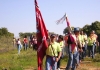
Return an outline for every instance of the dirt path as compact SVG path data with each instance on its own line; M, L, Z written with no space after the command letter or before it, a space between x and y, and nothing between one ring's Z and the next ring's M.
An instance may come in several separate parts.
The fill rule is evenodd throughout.
M100 66L99 68L92 66L94 65L90 62L92 61L85 61L81 62L79 66L78 66L76 70L100 70ZM63 66L62 65L61 70L65 70L65 66Z
M93 66L92 62L90 61L84 61L82 62L81 62L79 66L78 66L76 70L100 70L100 66L99 68ZM30 67L24 70L38 70L33 68L34 67ZM65 70L65 66L61 66L61 69L59 70Z

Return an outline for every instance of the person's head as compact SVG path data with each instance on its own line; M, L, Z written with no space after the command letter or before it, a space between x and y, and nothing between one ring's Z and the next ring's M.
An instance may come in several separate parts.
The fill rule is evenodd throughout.
M27 38L26 34L24 38Z
M91 34L95 34L95 31L93 30L92 29Z
M21 38L18 38L18 42L20 39Z
M74 31L75 35L79 35L80 34L80 30L77 26L77 28L74 28Z
M80 33L82 35L85 33L81 30Z
M54 42L56 37L55 34L51 34L50 38L52 42Z
M63 41L63 36L61 35L59 35L58 39L59 41Z
M95 33L95 31L93 29L90 34L90 36L94 35Z

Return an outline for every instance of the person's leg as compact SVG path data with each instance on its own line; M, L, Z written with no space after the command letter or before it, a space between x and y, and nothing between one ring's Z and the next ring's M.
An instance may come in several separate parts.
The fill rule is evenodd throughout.
M27 47L26 43L25 42L25 51Z
M95 54L94 53L95 49L95 45L93 45L94 46L91 46L92 53L92 57L93 59Z
M79 66L79 51L78 52L77 50L75 59L76 61L76 65Z
M84 59L85 55L85 47L82 47L83 52L82 53L82 59Z
M25 43L23 45L24 47L24 51L25 49Z
M57 70L57 63L56 61L52 67L52 70Z
M72 67L73 55L70 51L69 53L69 57L68 62L66 68L66 70L69 70L71 67L72 69Z
M20 54L20 45L18 45L18 54Z
M72 69L72 70L76 70L77 58L76 60L77 56L77 52L78 51L74 52L73 57Z
M52 61L51 63L51 58L47 57L46 58L46 70L50 70L51 69L51 65Z
M94 44L94 54L96 54L96 50L97 46L95 42Z
M85 50L84 57L88 56L87 55L87 44L85 44Z
M79 62L81 62L82 58L82 52L80 50L79 55Z
M88 46L88 57L92 56L91 55L91 46Z
M27 42L26 45L26 51L28 47L28 46Z
M57 69L60 68L60 65L61 57L57 63Z

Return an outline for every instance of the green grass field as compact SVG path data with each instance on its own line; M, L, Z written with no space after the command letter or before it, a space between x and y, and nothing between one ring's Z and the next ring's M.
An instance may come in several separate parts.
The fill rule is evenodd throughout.
M20 54L18 54L17 48L12 46L12 44L11 39L5 40L1 39L3 40L0 39L0 70L4 69L11 70L37 70L37 52L32 50L32 48L28 48L28 49L29 50L25 51L22 49ZM92 70L99 70L100 70L100 54L97 54L95 58L96 59L94 59L87 57L86 57L84 61L83 60L81 64L80 62L80 66L76 69L79 70L91 70L90 68L92 68ZM68 60L68 57L66 56L62 59L61 64L61 68L64 68L65 68ZM45 68L45 57L44 59L44 64L43 64ZM61 69L63 70L65 69Z

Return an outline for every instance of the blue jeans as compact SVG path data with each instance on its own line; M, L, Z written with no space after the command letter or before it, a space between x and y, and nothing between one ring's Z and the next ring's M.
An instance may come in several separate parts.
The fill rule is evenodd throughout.
M79 54L77 50L76 52L74 52L73 56L72 69L72 70L76 70L76 64L79 64Z
M79 55L78 51L77 51L73 53L72 53L70 49L68 49L69 55L69 57L67 65L66 70L70 70L68 69L72 68L72 70L75 70L76 68L76 64L80 63L79 62Z
M70 70L68 69L72 68L73 56L73 55L70 51L69 53L69 57L67 65L66 70Z
M18 54L20 54L21 46L20 44L17 45L18 49Z
M26 44L28 43L24 43L24 50L27 50L28 45Z
M85 51L84 55L86 58L87 52L87 44L85 44Z
M55 57L47 56L46 57L46 70L56 70L57 68L57 62L55 60L56 58ZM54 59L54 60L53 61L53 59Z

